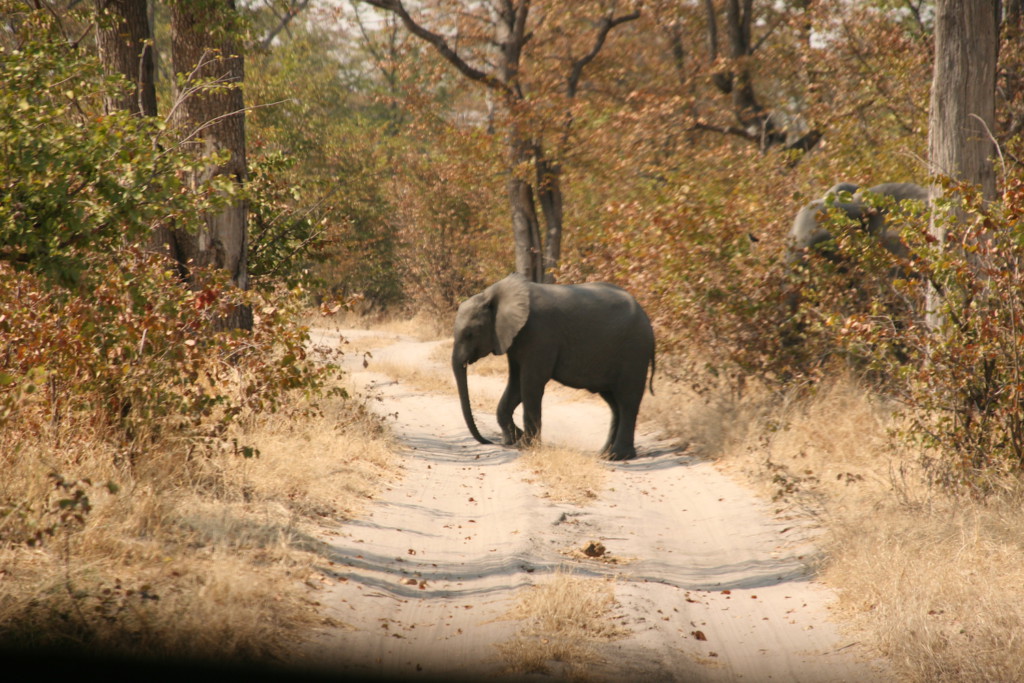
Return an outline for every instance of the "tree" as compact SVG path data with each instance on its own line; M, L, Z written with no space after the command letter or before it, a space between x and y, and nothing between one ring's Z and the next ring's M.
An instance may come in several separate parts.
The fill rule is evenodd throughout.
M0 216L0 260L43 275L69 288L82 282L100 254L108 256L147 238L153 224L172 216L187 223L203 199L182 196L179 172L186 166L178 150L156 150L151 142L158 124L148 117L134 116L123 110L102 114L108 102L106 73L93 54L67 49L65 41L51 36L38 41L27 28L27 36L17 50L0 50L0 78L5 84L0 106Z
M227 271L231 284L241 289L248 289L247 255L248 239L247 221L248 205L240 192L247 178L244 101L241 86L244 79L244 62L238 47L235 0L205 0L198 2L175 0L171 6L171 55L176 78L174 104L169 119L182 134L181 143L208 157L212 155L219 161L195 172L192 179L194 187L210 180L220 180L219 188L226 198L224 209L206 214L204 228L195 234L171 228L162 230L161 240L195 287L201 285L192 279L192 268L212 266ZM239 306L225 325L246 328L251 327L251 311Z
M402 291L395 255L401 244L394 227L395 209L386 190L398 162L392 153L387 106L374 100L379 85L370 81L375 74L366 67L375 60L353 50L350 36L338 34L344 24L318 14L313 20L293 23L268 50L255 50L247 55L246 98L275 105L253 109L246 122L249 157L250 234L249 271L254 288L271 278L311 286L316 294L347 295L359 293L380 306L395 303Z
M755 86L755 68L762 47L776 34L783 34L779 29L796 20L802 26L798 32L807 35L810 31L809 19L799 17L807 14L807 1L795 2L758 8L757 14L752 0L727 0L717 6L714 0L703 0L703 16L694 8L682 8L671 2L661 12L671 17L669 39L674 62L681 82L686 83L683 14L689 13L695 32L703 31L707 49L705 64L710 76L708 80L720 97L724 95L728 97L733 124L698 117L694 124L695 129L723 133L755 143L763 151L775 146L809 151L822 139L822 132L813 128L794 141L776 113L763 104ZM718 26L724 29L724 47Z
M132 89L122 93L110 92L107 97L106 106L108 111L122 110L146 116L156 116L157 106L154 82L154 62L146 0L95 0L97 17L96 39L99 57L106 73L123 75L132 85Z
M929 161L932 173L981 186L983 194L988 200L996 197L995 171L992 162L994 154L996 71L999 42L999 0L938 0L936 4L935 27L935 57L929 121Z
M563 226L562 176L565 150L571 134L574 101L579 94L583 73L599 55L613 29L640 17L639 7L621 13L615 1L582 2L568 10L551 3L522 0L489 0L485 2L454 2L445 13L443 4L422 7L415 17L400 0L362 0L367 4L396 15L409 32L433 46L437 53L467 79L483 85L496 94L507 117L506 145L508 170L507 189L515 247L516 271L535 282L550 281L560 258ZM546 111L553 95L558 104ZM584 16L589 9L598 16ZM540 217L544 219L543 240Z
M936 4L935 27L935 56L929 120L929 164L932 175L980 186L983 197L989 201L996 198L996 179L992 159L994 155L996 72L999 41L999 0L938 0ZM942 325L941 294L934 286L928 289L927 315L929 326L935 329ZM936 220L933 212L930 232L941 245L946 239L946 224Z

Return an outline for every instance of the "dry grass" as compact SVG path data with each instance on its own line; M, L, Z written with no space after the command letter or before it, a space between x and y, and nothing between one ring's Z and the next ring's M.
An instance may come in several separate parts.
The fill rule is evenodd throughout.
M660 370L654 382L657 393L645 395L641 408L640 419L654 424L668 436L677 440L681 448L700 457L718 458L742 448L772 409L772 397L737 390L734 384L724 381L717 382L697 393L686 381L672 379ZM660 361L660 365L669 365L666 359Z
M506 356L489 355L470 365L470 373L482 376L505 378L508 373L508 362ZM437 348L430 358L447 369L449 365L452 352L452 342L450 338L447 343Z
M1024 570L1020 561L1024 547L1024 496L1019 491L981 504L933 497L926 505L908 507L892 497L881 498L875 506L850 513L832 527L829 544L830 560L822 576L840 591L840 606L859 632L893 663L904 681L1018 681L1024 679Z
M723 387L703 397L660 379L659 398L648 412L667 432L701 454L717 458L721 467L752 482L786 514L809 514L821 527L821 577L838 592L840 608L853 637L886 658L892 665L895 679L911 681L1024 680L1024 572L1020 560L1024 545L1024 491L1009 483L1006 492L983 502L951 498L926 486L917 455L894 443L889 434L899 424L891 406L868 393L852 378L838 378L812 396L788 400L747 389L743 393Z
M259 421L241 438L261 449L260 457L248 459L232 453L189 459L171 443L157 444L130 469L95 435L83 429L63 433L59 442L53 434L24 435L11 428L0 431L0 506L0 552L0 643L9 648L51 647L148 656L215 657L220 660L285 659L295 639L317 619L314 597L305 583L313 574L319 546L313 535L330 520L353 514L392 473L390 446L378 424L348 403L328 403L325 417L303 418L297 413ZM91 509L81 508L84 524L70 518L59 501L72 499L75 489L87 496ZM63 490L48 476L55 471L78 484ZM53 533L32 546L28 543L39 529L53 526ZM117 481L121 488L113 494L102 483Z
M869 394L852 378L841 378L819 388L814 395L777 404L774 411L767 409L768 401L761 402L754 426L748 427L747 438L726 454L727 466L741 467L750 478L758 481L763 491L775 500L799 505L804 510L835 516L873 505L878 492L891 493L892 472L915 470L913 454L895 444L889 433L896 426L892 406Z
M309 309L302 319L304 325L334 330L349 329L357 329L373 331L395 335L405 335L424 341L432 341L451 336L455 310L451 314L451 318L447 320L421 313L411 316L405 316L386 314L361 314L358 310L339 311L331 315L323 315L318 309Z
M521 621L520 629L513 638L499 645L500 654L507 667L514 673L530 673L553 674L565 679L581 680L597 660L594 644L628 635L614 622L613 611L615 604L611 579L580 578L559 570L549 582L527 589L506 617Z
M280 502L301 519L350 518L357 514L384 482L394 474L395 462L392 442L379 421L348 400L335 399L324 403L323 415L304 419L297 424L294 417L282 414L268 418L249 437L260 447L261 455L258 459L232 461L237 471L230 477L241 479L249 497Z
M388 359L375 359L370 361L368 368L372 371L382 373L427 393L455 394L456 390L454 379L450 370L442 366L431 366L414 365L404 362Z
M385 373L390 377L425 392L457 396L457 390L450 366L451 345L450 340L446 343L440 344L421 362L413 362L389 358L380 353L369 361L368 370ZM492 388L476 380L487 377L504 377L507 373L507 360L503 357L489 356L470 366L468 373L471 402L476 410L489 411L493 412L504 388Z
M596 455L560 447L550 447L542 445L524 450L516 463L531 474L531 481L535 478L543 488L545 496L553 500L578 505L584 505L595 500L605 484L608 472Z

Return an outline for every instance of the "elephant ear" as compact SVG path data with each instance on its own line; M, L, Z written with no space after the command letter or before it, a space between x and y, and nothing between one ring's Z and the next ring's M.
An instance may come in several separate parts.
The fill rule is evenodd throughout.
M488 290L495 308L495 347L493 351L496 355L504 355L512 343L515 337L525 324L529 314L530 300L528 282L522 275L512 274L491 286Z

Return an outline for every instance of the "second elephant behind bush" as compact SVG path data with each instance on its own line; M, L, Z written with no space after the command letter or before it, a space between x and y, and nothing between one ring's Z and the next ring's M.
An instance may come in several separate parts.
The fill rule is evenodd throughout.
M795 218L789 234L785 258L787 265L792 266L803 262L805 254L813 248L830 254L826 247L835 238L823 225L824 214L831 208L839 209L849 218L860 223L862 229L877 237L882 246L895 255L903 257L907 256L907 248L896 231L889 229L886 219L888 211L885 207L876 208L875 203L885 203L886 198L899 202L910 200L926 204L929 200L929 189L913 183L885 183L862 190L857 185L843 182L831 187L822 199L811 202L800 209ZM850 201L843 201L845 194L850 194ZM880 202L868 201L874 195Z

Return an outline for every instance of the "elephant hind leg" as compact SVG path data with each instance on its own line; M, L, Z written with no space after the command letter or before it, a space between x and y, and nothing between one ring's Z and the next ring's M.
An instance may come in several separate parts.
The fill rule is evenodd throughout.
M632 459L636 457L636 451L631 438L628 438L629 444L614 443L608 451L608 459L612 461L622 461Z
M612 392L600 392L601 397L605 400L611 410L612 415L610 427L607 439L600 452L603 455L609 454L617 437L620 418L618 405Z
M638 412L643 393L645 377L641 377L638 389L629 392L616 394L613 398L617 407L614 432L608 453L609 459L615 461L632 459L636 456L634 437Z

